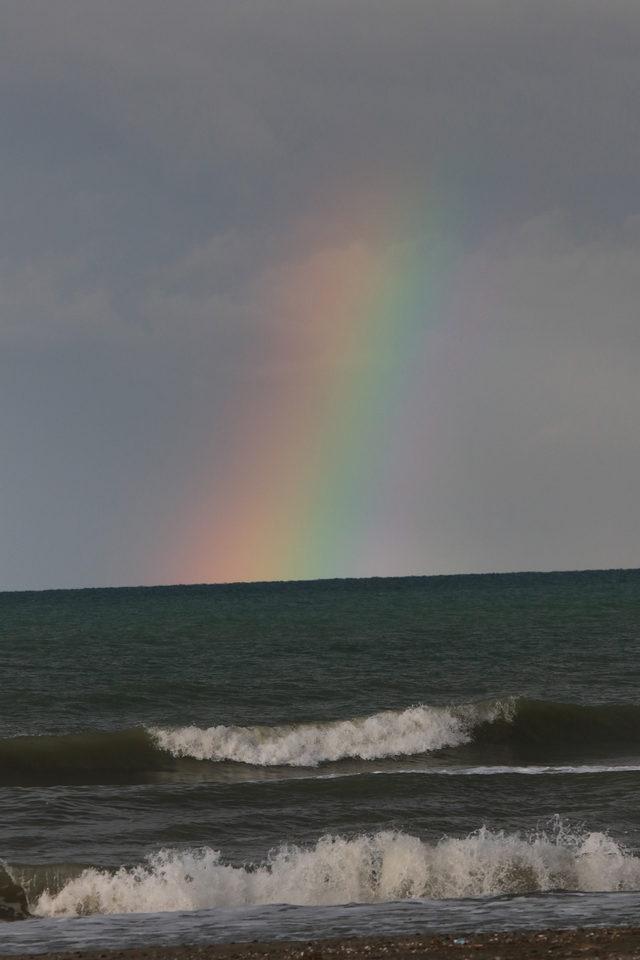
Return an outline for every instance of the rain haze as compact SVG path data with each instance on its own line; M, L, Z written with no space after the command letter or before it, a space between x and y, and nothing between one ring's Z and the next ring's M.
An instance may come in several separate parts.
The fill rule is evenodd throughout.
M635 2L301 0L171 0L4 0L0 14L0 92L2 127L0 270L0 589L640 566L640 315L640 10Z

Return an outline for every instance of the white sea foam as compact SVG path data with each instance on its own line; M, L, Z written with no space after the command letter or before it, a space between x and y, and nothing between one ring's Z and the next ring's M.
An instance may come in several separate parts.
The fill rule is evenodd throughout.
M390 771L396 774L457 776L526 775L533 776L562 775L577 775L611 773L640 772L640 764L616 764L612 765L596 764L561 765L532 765L525 766L519 765L485 765L462 767L451 766L447 767L436 767L401 769ZM388 775L390 770L372 770L370 774ZM361 776L366 774L358 773L351 776Z
M195 851L164 850L152 856L143 864L114 872L88 869L56 893L43 893L35 905L35 912L46 916L168 911L282 903L313 905L381 902L412 898L453 898L563 890L600 891L636 890L640 888L640 861L602 832L575 834L558 825L553 830L528 836L482 829L464 838L444 838L432 844L414 836L392 831L349 838L325 836L312 847L283 846L272 852L265 863L239 866L224 863L220 852L207 848Z
M201 760L230 761L263 766L315 766L319 763L347 758L378 759L389 756L412 755L455 746L470 741L475 727L482 722L491 722L500 717L511 719L514 707L512 701L464 705L453 707L417 706L401 711L385 711L363 718L282 726L214 726L207 728L192 726L169 729L154 727L149 730L158 747L177 757L189 757Z
M317 781L351 779L372 776L401 776L405 775L433 777L444 776L450 777L463 776L490 776L521 775L526 776L583 775L640 772L640 764L583 764L581 765L503 765L455 766L415 766L407 768L393 766L382 769L372 769L344 772L325 772L301 773L296 775L288 774L280 778L269 777L268 783L287 783L310 780ZM242 783L265 783L263 776L255 779L243 779Z

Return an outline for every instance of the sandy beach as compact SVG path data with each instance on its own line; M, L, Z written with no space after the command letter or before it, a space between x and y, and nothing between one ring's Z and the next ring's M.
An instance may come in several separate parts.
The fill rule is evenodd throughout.
M566 958L599 958L640 958L640 927L614 927L608 928L555 931L507 932L476 934L461 934L457 936L416 936L395 938L330 939L315 941L228 944L169 947L150 947L122 950L76 951L39 954L39 960L151 960L403 960L410 957L424 957L436 960L530 960L543 957ZM27 955L14 955L11 960L26 960Z

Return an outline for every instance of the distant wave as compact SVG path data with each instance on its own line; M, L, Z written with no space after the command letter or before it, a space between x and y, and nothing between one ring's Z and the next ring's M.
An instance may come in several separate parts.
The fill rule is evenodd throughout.
M137 866L110 871L91 868L64 882L58 890L45 890L32 900L33 913L50 916L166 911L280 903L324 905L379 902L418 898L456 898L563 890L596 891L636 890L640 888L640 860L603 832L575 833L559 824L548 831L531 834L496 832L484 828L463 838L446 837L433 844L403 832L389 831L349 838L325 836L312 846L284 845L272 852L264 862L240 866L225 863L219 850L162 850ZM28 891L29 877L21 879Z
M640 706L628 705L577 705L509 698L478 703L446 706L417 705L403 710L379 712L367 717L284 725L155 727L107 732L93 731L67 735L31 736L0 739L0 785L61 783L136 782L161 777L166 773L185 775L206 769L203 765L223 762L251 767L313 768L342 760L379 761L386 758L430 755L448 766L431 772L470 774L505 773L561 773L636 770L635 759L640 763ZM618 757L624 765L619 767L602 761Z

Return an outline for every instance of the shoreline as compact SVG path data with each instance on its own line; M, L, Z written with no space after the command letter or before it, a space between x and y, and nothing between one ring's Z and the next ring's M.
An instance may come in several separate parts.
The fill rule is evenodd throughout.
M34 954L4 954L0 943L0 960L35 960L169 960L406 960L413 957L424 957L433 960L536 960L550 956L571 960L601 960L617 958L640 960L640 926L630 927L623 926L551 930L511 931L441 935L421 935L394 937L339 938L318 940L199 944L194 945L74 950Z

